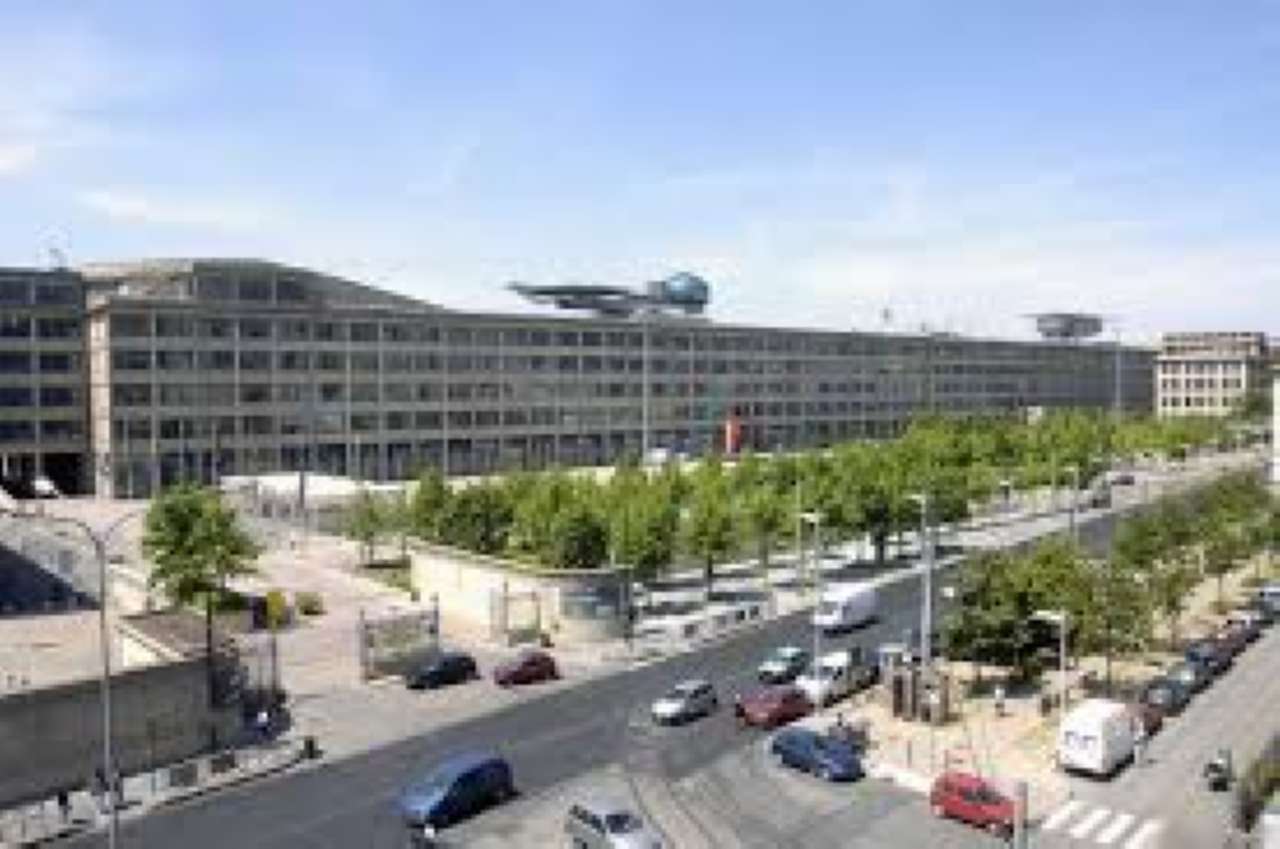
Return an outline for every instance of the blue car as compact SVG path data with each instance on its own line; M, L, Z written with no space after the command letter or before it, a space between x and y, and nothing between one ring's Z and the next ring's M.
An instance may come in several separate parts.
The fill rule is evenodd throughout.
M505 760L495 754L484 753L456 756L407 786L398 797L397 806L406 825L412 830L440 829L474 815L492 806L506 801L515 795L511 768Z
M795 769L808 772L828 781L853 781L862 777L864 772L858 750L847 741L818 733L807 728L789 728L776 733L770 744L770 752L780 764Z

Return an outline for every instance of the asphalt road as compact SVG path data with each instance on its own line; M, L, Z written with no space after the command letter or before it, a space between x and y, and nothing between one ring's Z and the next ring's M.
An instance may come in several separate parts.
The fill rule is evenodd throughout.
M711 680L726 697L751 685L756 665L771 648L784 643L807 645L813 640L806 613L798 613L679 656L593 680L590 686L562 689L503 710L337 762L259 782L124 823L120 846L141 849L283 849L287 847L331 847L335 849L405 847L406 837L393 813L393 797L408 779L453 752L494 747L509 757L520 789L530 794L614 762L676 780L753 740L755 733L737 731L728 712L684 728L654 733L642 719L649 704L676 680L697 675ZM920 580L910 579L881 588L879 621L852 634L825 643L824 649L853 644L869 647L898 639L920 619ZM1083 543L1096 551L1104 551L1114 526L1114 516L1083 517L1078 529ZM101 846L106 842L99 834L76 841L76 846ZM492 686L485 681L467 686Z

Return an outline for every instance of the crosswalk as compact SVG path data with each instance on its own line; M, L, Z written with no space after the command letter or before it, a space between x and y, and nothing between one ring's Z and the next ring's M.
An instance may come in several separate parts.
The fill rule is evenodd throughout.
M1164 827L1162 820L1142 819L1133 814L1099 805L1092 805L1082 800L1075 799L1067 802L1047 815L1039 827L1040 832L1065 837L1077 843L1110 847L1117 849L1158 849L1158 838Z

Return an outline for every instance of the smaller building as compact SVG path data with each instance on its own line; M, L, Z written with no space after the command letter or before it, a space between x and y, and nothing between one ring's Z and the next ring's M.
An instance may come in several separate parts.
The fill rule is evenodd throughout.
M1266 401L1271 395L1269 371L1272 355L1266 334L1261 332L1185 332L1164 334L1156 362L1156 408L1158 416L1224 416L1242 407L1253 397Z

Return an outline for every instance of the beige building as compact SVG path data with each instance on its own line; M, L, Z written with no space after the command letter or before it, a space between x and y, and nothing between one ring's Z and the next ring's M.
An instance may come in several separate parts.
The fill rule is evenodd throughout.
M847 439L892 437L920 413L1020 412L1033 408L1152 409L1153 351L1057 340L1036 342L725 325L686 315L586 316L460 312L316 272L257 260L185 259L87 266L78 270L85 300L72 310L88 330L72 347L87 363L75 399L85 435L72 448L83 475L79 487L117 496L143 497L174 481L304 470L376 480L405 478L430 465L452 475L563 465L606 464L647 447L692 455L724 449L728 433L737 447L767 450L825 445ZM0 430L0 452L23 453L35 469L50 456L27 441L6 443Z
M1258 332L1188 332L1164 334L1156 362L1156 410L1160 416L1224 416L1242 406L1250 396L1270 397L1269 369L1272 355L1266 334Z

